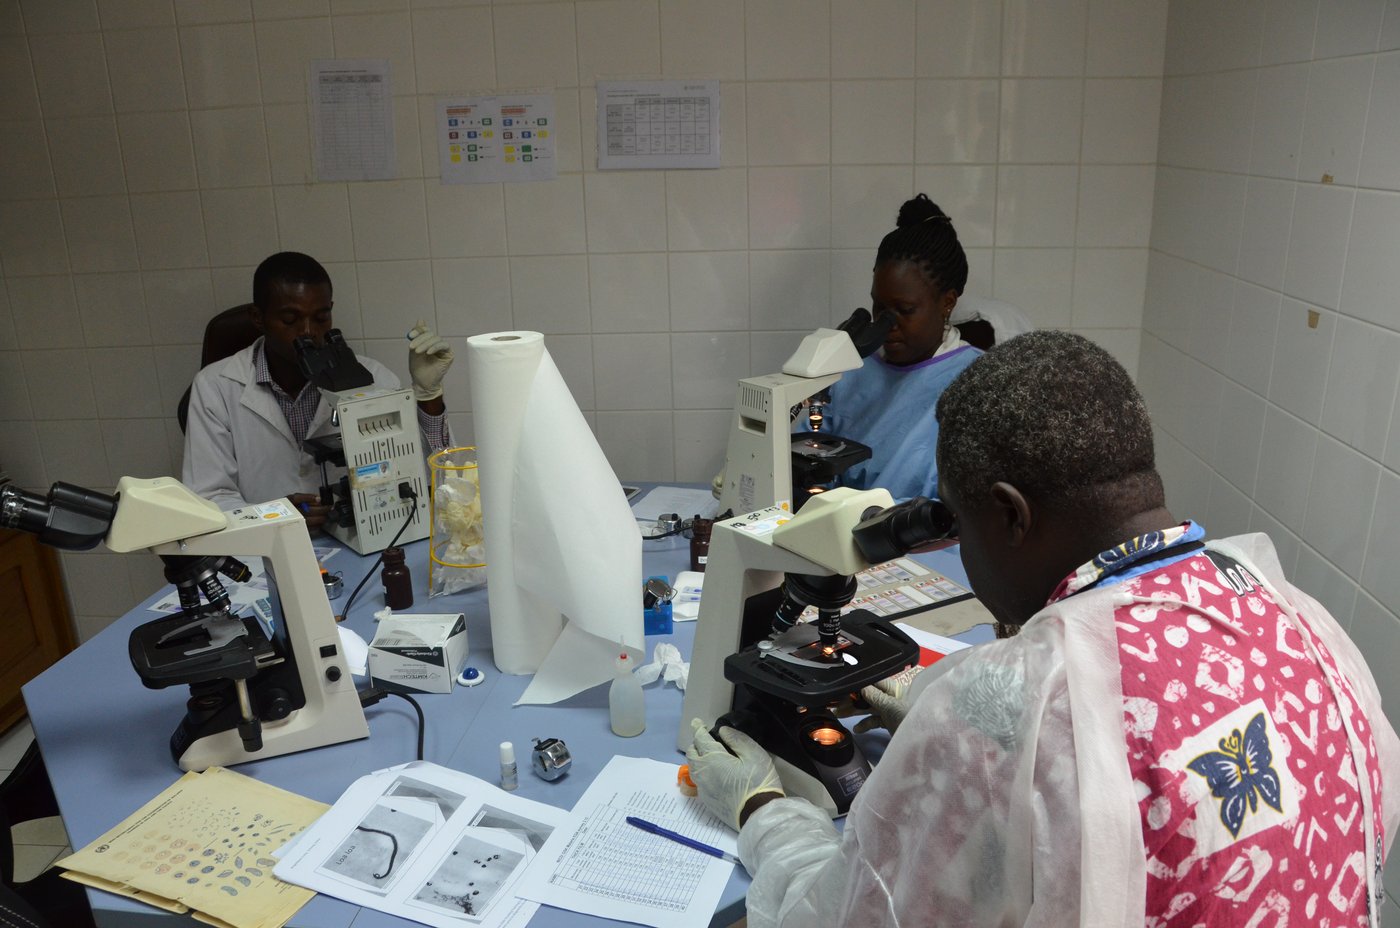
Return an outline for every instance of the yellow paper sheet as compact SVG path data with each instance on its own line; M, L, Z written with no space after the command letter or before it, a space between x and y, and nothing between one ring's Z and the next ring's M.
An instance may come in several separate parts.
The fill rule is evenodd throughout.
M189 908L212 923L238 928L281 928L315 893L274 878L271 852L312 824L329 806L215 766L202 773L188 773L117 826L77 852L57 862L75 880L121 893L175 911L170 904Z
M178 902L121 884L71 870L60 875L75 882L108 892L134 899L176 914L184 914L190 911L189 907Z

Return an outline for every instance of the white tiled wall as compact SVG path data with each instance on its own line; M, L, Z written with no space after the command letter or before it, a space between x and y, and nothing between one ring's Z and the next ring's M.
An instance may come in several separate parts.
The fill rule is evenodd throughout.
M1160 148L1139 375L1159 429L1160 454L1173 511L1199 518L1214 535L1264 530L1274 538L1296 584L1320 599L1349 630L1372 664L1392 721L1400 722L1400 596L1392 538L1400 523L1400 427L1396 399L1400 376L1400 169L1400 3L1386 2L1327 3L1316 0L1175 0L1171 5L1161 109ZM1400 885L1400 855L1392 855L1389 884Z
M872 253L903 199L924 190L951 213L970 251L969 291L1017 302L1038 322L1094 334L1135 370L1142 312L1167 14L1164 0L525 0L0 0L0 425L0 457L18 482L36 488L58 479L107 488L120 476L178 473L182 447L173 409L196 369L203 323L218 310L247 300L253 265L277 249L307 250L327 264L335 284L337 323L369 353L405 373L399 333L421 315L451 339L510 327L542 330L618 473L627 479L708 480L720 463L736 378L774 369L803 333L867 302ZM721 79L723 169L708 171L597 173L594 80L616 76ZM556 99L561 169L557 181L527 185L441 186L432 127L434 95L499 89L552 89ZM392 62L400 178L377 183L316 183L311 162L305 91L307 61L323 57L382 57ZM95 554L64 557L81 632L89 635L155 584L150 558ZM447 386L456 437L471 440L467 375L459 364Z

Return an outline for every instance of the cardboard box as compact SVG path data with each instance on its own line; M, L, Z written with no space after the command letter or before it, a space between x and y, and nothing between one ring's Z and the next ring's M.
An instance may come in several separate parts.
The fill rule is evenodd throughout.
M465 619L462 613L441 614L394 614L380 621L369 650L368 667L373 683L387 690L411 693L450 693L457 675L468 653Z

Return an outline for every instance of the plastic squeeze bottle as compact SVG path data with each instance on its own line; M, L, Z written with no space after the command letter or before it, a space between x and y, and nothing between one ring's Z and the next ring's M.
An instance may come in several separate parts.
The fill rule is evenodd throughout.
M624 649L615 660L615 676L610 685L609 696L610 721L613 732L619 736L628 737L639 735L645 729L645 719L642 684L634 674L634 661Z

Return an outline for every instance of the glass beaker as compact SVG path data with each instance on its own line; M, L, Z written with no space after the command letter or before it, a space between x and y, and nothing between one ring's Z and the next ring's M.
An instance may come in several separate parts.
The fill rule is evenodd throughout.
M486 562L476 447L468 446L440 450L429 457L431 514L429 573L429 596L479 588L486 583Z

